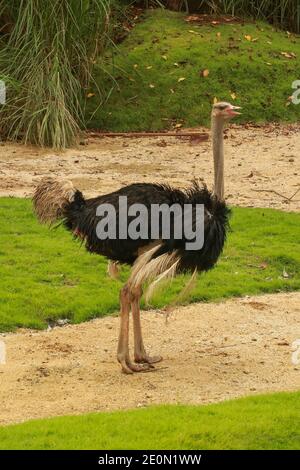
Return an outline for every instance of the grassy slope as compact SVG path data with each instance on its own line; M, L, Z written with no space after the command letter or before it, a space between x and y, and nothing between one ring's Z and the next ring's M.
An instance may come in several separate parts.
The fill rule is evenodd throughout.
M27 422L23 424L0 428L0 449L151 449L300 449L300 392L296 393L284 393L246 398L205 406L163 406L137 410L85 415Z
M291 121L298 120L300 115L300 106L291 105L286 107L287 99L292 93L291 83L300 77L300 38L294 36L288 37L285 32L275 32L268 24L222 25L217 27L188 24L183 20L185 15L156 9L145 14L145 19L135 27L106 66L108 72L116 78L116 84L105 107L98 109L90 122L89 126L117 131L140 130L154 130L171 127L172 122L182 122L186 126L208 124L211 104L214 98L232 101L231 93L237 94L236 103L243 106L243 116L239 117L239 122L256 121ZM108 92L112 85L111 79L103 77L103 72L98 70L96 81L102 90ZM100 99L95 88L96 95L88 100L88 116L99 105ZM280 52L294 52L298 59L290 59L283 56ZM203 78L199 73L204 69L210 69L209 77ZM246 40L245 35L250 35L255 42ZM177 82L180 77L186 78L181 82Z
M66 232L61 228L51 231L47 228L39 225L32 214L30 201L25 199L9 198L0 198L1 235L0 252L0 331L7 331L19 326L43 328L47 319L69 318L76 323L116 311L118 307L118 292L128 273L128 269L124 268L120 281L114 281L106 275L107 260L99 256L90 254ZM232 230L224 253L215 269L199 278L187 301L209 301L234 296L266 292L289 291L300 288L300 255L298 243L300 236L300 214L286 213L267 209L233 208ZM179 277L175 279L169 288L157 293L153 301L155 306L162 306L175 299L188 278ZM289 275L288 279L282 276L284 268Z

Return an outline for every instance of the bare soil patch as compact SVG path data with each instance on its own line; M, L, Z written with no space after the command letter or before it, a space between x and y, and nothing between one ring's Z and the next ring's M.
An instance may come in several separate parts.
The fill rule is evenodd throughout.
M291 293L241 298L217 304L198 304L177 308L167 317L156 310L142 313L146 345L151 353L161 353L165 360L156 366L155 372L143 373L128 376L121 373L115 357L119 322L118 317L107 317L78 325L72 325L41 332L27 330L0 336L5 341L7 348L7 365L0 365L0 424L7 424L37 418L97 411L104 411L140 407L162 403L202 404L251 394L300 389L300 366L293 365L291 359L291 345L300 335L300 293Z
M198 143L193 139L179 139L175 137L153 138L113 138L89 139L88 144L61 152L29 146L6 144L0 145L0 196L31 196L36 185L41 178L49 175L69 178L89 197L115 190L123 185L135 182L165 182L184 187L195 177L200 178L212 188L213 178L213 171L211 145L210 141ZM300 129L299 125L279 126L271 125L259 127L250 125L241 127L232 125L226 132L225 153L225 172L226 196L229 203L244 206L269 207L292 211L300 210L300 192L290 202L286 199L294 194L300 186ZM268 190L276 190L277 194Z

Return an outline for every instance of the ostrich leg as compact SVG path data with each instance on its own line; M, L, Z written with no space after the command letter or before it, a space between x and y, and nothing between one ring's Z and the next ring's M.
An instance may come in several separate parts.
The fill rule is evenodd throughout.
M122 289L120 293L120 319L121 321L119 338L117 356L118 360L121 365L123 372L129 374L136 372L144 371L147 367L143 364L135 364L130 360L129 351L129 324L130 302L130 290L126 284Z
M151 364L162 361L162 356L157 356L151 357L147 354L143 343L141 326L140 311L140 301L142 293L141 287L136 288L131 290L131 305L133 317L134 335L134 356L135 362L147 364L152 368Z

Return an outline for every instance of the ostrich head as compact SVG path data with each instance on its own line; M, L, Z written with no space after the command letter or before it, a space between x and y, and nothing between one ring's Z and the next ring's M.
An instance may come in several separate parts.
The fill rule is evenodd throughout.
M213 105L212 112L212 117L221 120L228 120L236 116L242 114L236 110L242 109L238 106L235 106L227 102L218 102Z

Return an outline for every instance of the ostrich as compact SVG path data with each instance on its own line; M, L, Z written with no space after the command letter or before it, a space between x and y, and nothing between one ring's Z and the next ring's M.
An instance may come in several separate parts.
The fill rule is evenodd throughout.
M212 269L222 251L226 237L230 211L224 200L224 173L223 128L226 121L239 114L238 107L226 102L220 102L213 105L211 116L214 169L214 191L210 192L206 186L200 186L196 180L185 190L174 188L166 184L136 183L124 187L112 193L89 199L85 199L80 191L76 189L70 181L62 181L45 178L40 182L33 197L34 209L40 222L49 223L60 220L69 231L84 243L88 251L106 256L113 263L124 263L132 266L130 277L120 292L120 327L117 356L123 372L129 374L154 369L153 364L163 360L160 356L151 357L147 353L143 342L140 315L140 303L143 285L150 282L150 290L163 279L173 277L182 271L195 273ZM204 204L204 243L201 249L195 251L186 249L184 235L181 239L165 238L152 239L150 235L145 239L98 239L97 234L97 224L100 219L96 212L99 205L110 204L118 211L118 201L121 196L127 196L128 206L139 203L149 208L154 204L165 204L169 207L176 203L182 206L189 203L194 208L196 204ZM130 310L132 311L134 340L134 362L129 355L129 324Z

